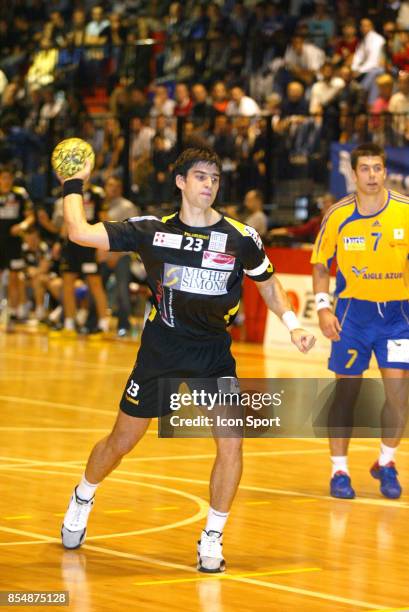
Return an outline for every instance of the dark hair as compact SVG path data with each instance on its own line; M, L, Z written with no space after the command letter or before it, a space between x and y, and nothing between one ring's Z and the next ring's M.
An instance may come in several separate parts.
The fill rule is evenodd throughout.
M386 155L384 149L378 145L374 143L368 142L370 143L364 143L355 148L351 153L351 165L353 170L356 170L358 162L359 157L363 157L365 156L369 157L378 156L382 158L384 166L386 161Z
M14 168L12 166L8 165L4 165L0 167L0 174L6 173L11 175L14 176L15 172Z
M174 166L174 176L180 175L185 176L192 167L201 162L208 164L215 164L221 174L222 166L221 160L218 155L210 149L202 147L198 148L194 147L186 148L177 159Z

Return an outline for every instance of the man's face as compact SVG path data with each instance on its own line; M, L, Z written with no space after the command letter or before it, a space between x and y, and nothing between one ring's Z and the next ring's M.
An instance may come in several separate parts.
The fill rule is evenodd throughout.
M187 202L191 206L202 210L206 210L211 207L215 200L218 191L220 180L220 174L216 165L203 162L199 162L190 168L185 178L180 174L176 178L176 185L181 190L183 202Z
M322 75L324 80L326 81L330 81L333 75L333 69L331 65L327 64L325 64L322 68Z
M303 40L301 37L297 36L292 39L292 44L291 42L294 51L299 54L302 52L303 46Z
M405 73L401 75L399 75L399 78L398 83L400 92L404 94L405 96L409 95L409 73Z
M231 97L234 102L239 103L243 95L243 94L242 90L238 87L234 87L231 91Z
M188 90L186 86L182 84L177 84L175 90L175 97L176 101L180 103L188 97Z
M92 16L92 20L98 22L102 21L103 15L103 8L98 6L93 8L91 14Z
M366 195L375 195L381 192L384 188L384 184L386 177L386 171L382 157L378 156L363 156L358 158L357 166L355 171L353 171L353 178L358 189Z
M303 88L301 84L295 82L288 84L287 91L287 96L289 101L293 102L297 102L302 99L303 95Z
M120 181L111 178L110 177L105 184L105 192L107 199L113 199L121 196L121 192L122 190Z
M213 89L213 98L216 100L223 100L227 97L227 93L226 88L224 84L219 82L219 83L215 84L215 85Z
M204 86L202 85L196 84L198 85L193 86L192 91L193 96L196 102L198 103L202 103L206 102L207 96L207 92Z
M8 193L11 189L13 184L13 176L11 173L7 172L1 172L0 175L0 192L4 193Z
M360 29L363 36L364 36L369 32L372 30L372 24L370 20L366 19L362 19L360 23Z
M352 38L356 36L356 29L355 25L351 24L347 24L343 27L342 31L345 38Z
M255 191L249 191L246 195L244 200L244 204L247 210L251 212L254 212L258 210L260 206L260 202L258 197Z

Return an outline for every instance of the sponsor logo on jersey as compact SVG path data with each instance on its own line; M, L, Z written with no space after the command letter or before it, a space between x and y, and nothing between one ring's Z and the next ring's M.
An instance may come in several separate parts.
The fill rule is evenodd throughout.
M178 249L182 248L181 247L183 236L181 235L174 234L162 232L156 232L153 239L153 245L163 247Z
M405 239L404 238L404 229L402 228L394 228L393 233L394 239L399 240Z
M156 289L155 296L158 304L159 312L162 321L170 327L175 327L173 308L173 293L172 288L168 290L167 296L165 295L163 285L161 281L157 279L156 284Z
M228 235L225 233L211 231L208 249L214 251L225 252L226 248L227 239Z
M343 239L345 251L365 251L366 249L366 244L365 237L361 236L357 237L344 237Z
M208 251L203 251L202 266L205 267L224 270L231 270L234 268L235 260L234 256L223 253L212 252Z
M381 227L381 222L380 224L379 220L376 220L372 225L372 227Z
M185 237L189 237L198 238L204 240L209 240L209 235L202 234L198 233L193 233L185 231L184 230L184 235Z
M355 273L357 277L361 278L363 280L398 280L403 278L403 272L367 272L367 267L360 270L354 267L352 267L353 272Z
M262 250L263 248L262 240L261 240L260 236L257 231L253 228L249 226L245 226L245 231L254 241L259 249Z
M365 267L361 269L356 268L358 267L352 266L352 270L357 277L359 277L367 271L368 267Z
M223 295L227 293L227 283L231 272L215 270L208 270L200 268L187 267L169 264L166 263L164 277L163 286L190 293L206 295Z

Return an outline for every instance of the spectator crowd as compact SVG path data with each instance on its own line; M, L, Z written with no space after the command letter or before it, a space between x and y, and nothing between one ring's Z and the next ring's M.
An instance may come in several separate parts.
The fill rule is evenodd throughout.
M183 142L205 142L213 147L223 161L223 178L219 199L225 206L244 203L248 213L266 232L271 220L263 219L263 194L273 201L279 182L309 178L326 193L329 145L334 141L354 145L371 140L382 145L407 146L409 136L409 0L352 0L278 1L232 0L171 2L164 0L107 0L101 3L91 0L16 0L3 7L0 19L0 163L4 177L0 184L0 235L24 242L23 264L0 263L0 269L9 267L9 305L12 317L25 318L21 281L32 295L32 307L39 321L51 315L51 323L68 330L106 330L108 308L118 311L118 334L129 335L132 305L128 293L129 283L143 286L143 269L128 254L98 260L94 272L65 264L67 257L59 188L49 166L50 150L62 137L77 136L89 141L96 153L96 167L87 191L92 220L118 219L148 211L168 210L175 200L171 166ZM12 197L22 203L12 224L2 212ZM293 235L287 227L280 235ZM116 292L108 291L112 282Z

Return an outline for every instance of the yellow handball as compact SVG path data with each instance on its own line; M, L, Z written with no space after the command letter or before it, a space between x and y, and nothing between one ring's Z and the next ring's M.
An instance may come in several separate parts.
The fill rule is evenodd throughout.
M79 138L69 138L59 142L54 149L51 157L51 161L54 171L61 177L65 179L69 178L84 168L86 160L89 159L93 169L95 161L95 154L90 144Z

